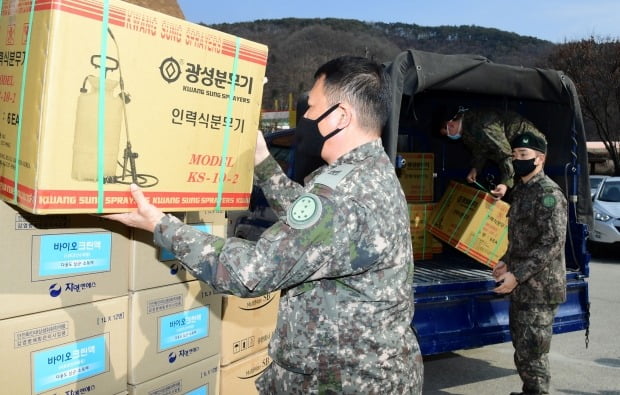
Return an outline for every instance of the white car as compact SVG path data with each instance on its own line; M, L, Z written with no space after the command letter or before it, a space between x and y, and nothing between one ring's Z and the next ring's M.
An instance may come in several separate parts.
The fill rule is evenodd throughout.
M590 240L599 243L610 244L620 242L620 177L606 177L601 183L595 193L593 199L593 207L594 223L592 231L590 234Z
M603 175L590 175L589 178L591 190L591 197L594 197L594 195L603 179L607 178L607 176Z

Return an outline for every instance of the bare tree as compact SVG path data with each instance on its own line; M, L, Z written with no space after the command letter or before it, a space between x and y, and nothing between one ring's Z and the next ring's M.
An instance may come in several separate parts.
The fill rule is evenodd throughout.
M584 117L590 120L596 131L597 136L604 144L614 165L614 175L620 175L620 149L619 145L620 137L620 41L614 38L598 39L591 37L587 39L558 45L549 58L549 63L551 67L562 70L572 79L577 88Z

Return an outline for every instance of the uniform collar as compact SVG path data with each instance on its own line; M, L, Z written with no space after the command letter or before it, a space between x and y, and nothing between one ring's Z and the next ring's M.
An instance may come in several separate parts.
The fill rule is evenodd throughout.
M372 141L355 148L347 153L343 155L334 162L331 166L337 166L344 163L351 163L363 161L369 157L374 157L378 155L384 151L382 144L381 138Z

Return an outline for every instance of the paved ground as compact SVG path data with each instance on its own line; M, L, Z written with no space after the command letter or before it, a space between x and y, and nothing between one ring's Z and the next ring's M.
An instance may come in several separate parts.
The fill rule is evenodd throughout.
M588 349L585 345L585 331L567 333L554 336L550 356L552 372L552 381L551 394L572 394L603 395L620 394L620 248L606 250L591 260L589 284L591 307L591 324ZM513 350L511 343L504 343L475 349L432 356L425 359L425 385L424 394L507 395L512 391L520 391L521 383L514 367L512 356Z

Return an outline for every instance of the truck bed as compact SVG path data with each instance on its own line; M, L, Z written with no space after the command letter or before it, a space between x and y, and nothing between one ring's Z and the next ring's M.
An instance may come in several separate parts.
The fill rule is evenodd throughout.
M452 283L473 282L492 280L492 270L477 262L462 260L454 260L449 262L441 261L426 260L415 262L414 285L417 286Z

